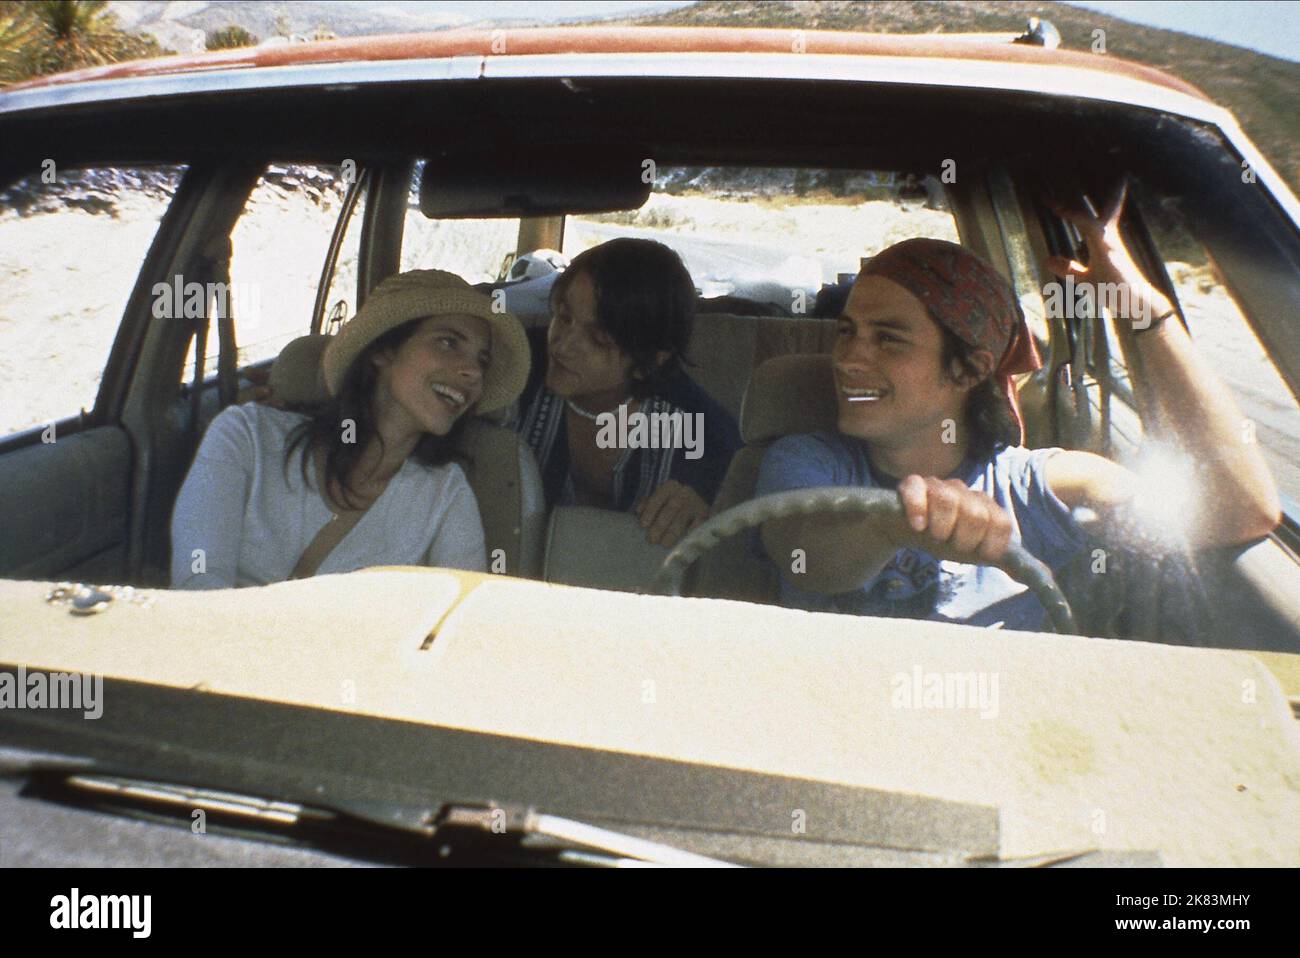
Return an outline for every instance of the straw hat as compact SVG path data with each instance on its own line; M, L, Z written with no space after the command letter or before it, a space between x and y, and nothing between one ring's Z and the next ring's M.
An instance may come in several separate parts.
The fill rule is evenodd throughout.
M322 365L325 384L332 396L337 394L351 365L375 339L408 321L444 315L467 315L483 319L489 324L491 335L491 360L485 373L482 393L475 410L480 413L489 413L509 405L523 390L530 367L530 352L523 326L511 313L494 311L491 297L474 289L461 277L446 271L430 269L405 272L386 278L373 289L361 309L331 340L325 351Z

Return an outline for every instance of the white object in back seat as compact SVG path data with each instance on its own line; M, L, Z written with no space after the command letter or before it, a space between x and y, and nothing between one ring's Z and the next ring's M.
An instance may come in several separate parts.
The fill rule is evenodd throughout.
M633 514L584 506L558 506L553 509L548 529L543 574L545 581L578 586L634 592L646 591L655 574L668 554L669 548L650 544Z

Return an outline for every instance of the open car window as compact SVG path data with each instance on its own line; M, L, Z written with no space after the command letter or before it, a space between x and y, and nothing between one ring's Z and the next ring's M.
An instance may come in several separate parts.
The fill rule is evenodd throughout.
M332 233L340 216L350 182L341 164L270 165L255 186L232 233L231 281L248 290L253 309L249 316L236 316L240 367L274 358L290 339L310 333L313 308ZM354 247L342 257L338 272L344 275L343 290L348 272L355 278L356 254Z
M1287 503L1287 513L1300 516L1300 408L1204 245L1194 235L1176 198L1147 193L1141 195L1143 217L1174 288L1191 336L1197 348L1232 391L1246 418L1240 440L1258 444Z
M0 437L88 413L94 407L104 367L141 265L185 170L182 166L60 168L52 160L42 172L15 181L0 194L0 376Z

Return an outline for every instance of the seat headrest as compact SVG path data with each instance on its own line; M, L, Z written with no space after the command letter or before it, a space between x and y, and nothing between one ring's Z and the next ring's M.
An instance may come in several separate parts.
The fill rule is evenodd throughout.
M755 368L741 407L741 434L747 444L768 442L789 434L817 431L836 431L838 416L830 354L790 354L771 358Z
M322 334L312 334L295 338L283 347L272 366L269 382L277 399L292 405L317 405L328 401L329 395L322 375L321 358L332 337Z

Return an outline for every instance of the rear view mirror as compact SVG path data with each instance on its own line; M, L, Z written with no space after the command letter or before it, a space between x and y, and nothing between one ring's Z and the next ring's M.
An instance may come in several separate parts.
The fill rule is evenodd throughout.
M429 219L549 216L637 209L647 202L653 179L637 153L596 150L586 146L561 152L503 149L475 152L459 152L428 159L420 183L420 210Z

